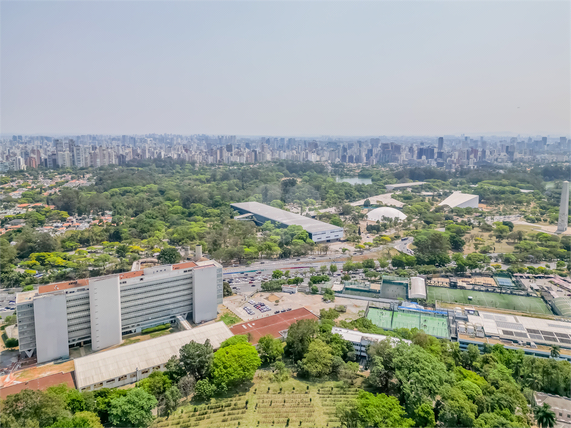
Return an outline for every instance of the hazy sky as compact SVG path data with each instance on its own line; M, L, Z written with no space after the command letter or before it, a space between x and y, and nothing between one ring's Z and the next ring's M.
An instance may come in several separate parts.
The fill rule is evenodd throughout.
M570 133L570 2L537 1L417 2L395 1L365 2L158 2L138 1L58 2L1 1L1 133L139 134L150 133L269 135L412 135L477 134L489 132L566 135Z

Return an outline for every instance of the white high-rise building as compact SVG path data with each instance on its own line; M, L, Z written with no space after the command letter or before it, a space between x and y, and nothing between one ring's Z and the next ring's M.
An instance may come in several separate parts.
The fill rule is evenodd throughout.
M19 293L16 299L19 342L19 350L29 357L36 353L38 363L69 356L69 347L91 343L92 350L100 350L120 343L122 335L139 332L147 328L167 323L176 323L179 318L189 317L197 324L217 318L217 305L222 303L223 292L222 279L222 266L214 261L197 261L155 267L102 277L45 285L34 291Z

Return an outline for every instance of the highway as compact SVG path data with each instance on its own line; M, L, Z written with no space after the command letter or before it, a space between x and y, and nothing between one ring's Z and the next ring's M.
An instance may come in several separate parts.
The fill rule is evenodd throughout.
M274 260L263 260L255 262L248 266L244 265L238 265L224 268L224 281L232 280L231 284L234 293L245 293L261 290L261 282L266 280L261 278L263 277L270 279L273 271L278 269L291 271L291 276L295 276L296 270L307 270L313 267L318 273L322 264L328 267L333 263L337 264L339 273L342 269L342 265L348 260L348 254L337 254L333 255L308 256L297 258ZM391 243L390 246L403 253L412 255L413 251L408 249L408 245L412 244L414 240L411 236L407 238ZM378 248L370 250L366 250L362 253L354 253L350 255L366 255L378 251Z

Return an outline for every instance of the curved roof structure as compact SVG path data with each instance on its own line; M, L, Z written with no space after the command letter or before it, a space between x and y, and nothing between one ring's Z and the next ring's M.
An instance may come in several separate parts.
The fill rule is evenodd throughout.
M382 207L374 209L367 214L367 219L373 221L381 220L384 218L390 218L392 219L397 218L400 220L404 220L408 217L403 213L395 208L387 207Z
M447 205L451 208L478 208L479 200L479 196L471 194L465 194L461 192L453 192L451 195L440 203L439 206Z
M410 283L409 298L414 299L426 299L426 291L425 280L420 277L412 277Z

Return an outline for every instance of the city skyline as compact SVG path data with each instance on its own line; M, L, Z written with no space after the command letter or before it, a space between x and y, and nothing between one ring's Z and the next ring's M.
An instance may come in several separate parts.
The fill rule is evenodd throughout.
M111 134L184 134L321 136L432 135L570 135L569 6L568 2L416 3L414 9L402 2L352 3L109 3L2 2L2 133L36 135Z

